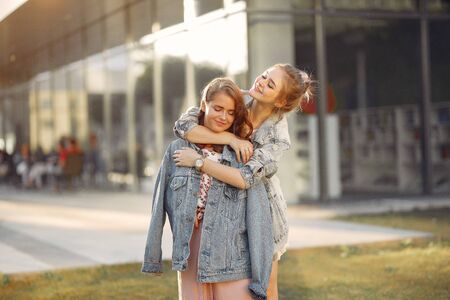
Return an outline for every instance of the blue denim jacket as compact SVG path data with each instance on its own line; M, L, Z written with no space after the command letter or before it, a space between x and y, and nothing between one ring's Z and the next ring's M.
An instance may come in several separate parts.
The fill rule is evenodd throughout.
M272 229L269 205L263 182L256 182L253 187L247 190L240 190L213 179L208 193L208 197L202 227L202 237L199 251L198 282L218 282L251 278L250 290L254 298L265 299L271 270L273 250ZM189 244L194 225L201 174L193 168L177 167L172 157L174 151L188 146L200 152L198 147L182 139L178 139L170 144L165 153L156 182L153 197L152 215L148 234L142 272L153 273L162 273L161 257L162 259L161 241L166 215L168 216L173 236L172 270L182 271L186 270L189 253ZM239 167L234 152L225 147L222 156L222 163L234 167Z
M278 177L274 176L278 168L278 163L282 156L283 152L290 148L290 141L288 129L288 123L285 115L281 115L273 114L261 124L261 126L253 131L251 138L254 146L254 152L252 157L245 165L240 167L240 171L246 183L246 188L253 186L256 182L262 181L267 192L270 204L272 219L275 248L274 249L274 259L279 259L281 255L285 252L288 238L287 207L286 202L283 195ZM198 125L198 115L200 111L198 107L192 107L176 121L174 128L174 133L181 138L185 138L186 134L193 128ZM247 107L251 107L251 100L247 103Z

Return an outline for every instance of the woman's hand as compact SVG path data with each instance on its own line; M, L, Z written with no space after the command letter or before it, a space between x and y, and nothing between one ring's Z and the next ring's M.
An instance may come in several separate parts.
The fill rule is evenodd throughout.
M230 147L235 151L237 159L240 162L247 163L250 158L253 154L253 144L247 140L241 139L235 137L233 138L232 138L229 144Z
M195 163L195 159L196 160L203 157L194 150L194 149L188 147L184 147L180 150L175 150L173 156L176 166L183 167L194 167Z

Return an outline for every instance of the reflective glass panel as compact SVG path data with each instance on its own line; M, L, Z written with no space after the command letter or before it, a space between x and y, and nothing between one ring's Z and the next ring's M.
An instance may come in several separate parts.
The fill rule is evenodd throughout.
M128 139L127 124L128 120L127 115L128 111L126 101L127 76L128 54L121 50L119 54L115 53L107 57L107 83L108 91L110 94L110 110L111 114L106 121L107 123L111 122L110 124L106 124L106 126L110 126L111 130L110 134L109 149L112 156L112 171L122 173L129 173L128 156Z
M104 167L104 163L106 158L106 155L109 151L106 138L106 132L104 122L104 104L105 82L105 69L102 54L87 58L86 80L87 106L89 130L89 135L95 136L100 155L99 159L101 167Z
M449 67L450 63L449 51L450 47L450 39L445 38L450 31L450 21L446 20L441 20L437 21L431 21L429 25L430 55L432 111L430 116L431 122L432 166L434 189L437 192L450 192L450 177L448 176L450 168L450 84L449 86L450 71Z
M313 9L314 7L314 0L291 0L292 5L294 8L307 9Z
M54 121L56 139L59 140L61 137L70 135L70 105L67 91L66 74L65 69L61 68L53 72L53 99Z
M450 13L450 1L448 0L428 0L428 11L432 13L446 13L446 14Z
M414 11L418 9L419 1L417 0L354 0L325 0L325 4L326 8L335 9L360 10L376 10L399 11Z
M132 77L134 89L133 96L135 99L135 114L136 136L136 160L137 174L139 178L146 176L153 176L158 170L160 162L156 156L155 132L154 115L154 95L153 60L153 50L150 48L143 48L141 49L134 49L131 54L131 64L133 79Z
M194 0L196 8L196 14L197 16L202 15L211 11L223 8L223 0Z
M421 71L419 22L415 20L372 20L341 18L327 18L326 23L327 64L328 68L327 97L327 108L329 112L336 112L340 119L339 134L342 184L345 192L367 191L420 193L421 189L421 174L419 102L421 101Z
M47 152L51 150L56 142L55 138L54 127L54 120L53 105L51 96L50 83L50 79L48 75L46 75L45 78L41 79L36 82L36 92L37 100L36 104L37 116L37 142L36 146L40 146Z
M72 136L78 139L78 141L83 145L86 141L88 133L88 113L87 96L86 92L84 88L84 78L81 63L74 63L68 67L67 72L67 80L68 78L67 86L67 90L69 103L70 119L70 131Z
M185 33L180 33L158 40L155 44L156 58L161 67L155 70L154 76L161 76L162 88L162 99L155 99L155 101L162 101L162 112L155 112L163 114L163 134L164 144L169 143L174 137L172 128L175 121L183 111L183 107L185 107L186 95L186 51L185 47L187 43L187 38Z

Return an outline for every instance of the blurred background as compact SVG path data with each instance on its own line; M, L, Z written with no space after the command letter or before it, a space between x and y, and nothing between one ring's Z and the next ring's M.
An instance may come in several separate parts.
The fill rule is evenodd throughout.
M381 195L450 194L450 1L440 0L184 0L29 0L10 10L0 6L3 16L0 23L0 176L1 184L33 189L107 188L113 186L148 192L166 146L174 137L172 130L174 122L187 107L198 104L201 88L216 76L230 76L244 89L249 88L256 76L274 63L291 63L311 73L319 81L318 98L304 108L303 113L291 113L289 118L292 149L286 154L278 172L288 203Z

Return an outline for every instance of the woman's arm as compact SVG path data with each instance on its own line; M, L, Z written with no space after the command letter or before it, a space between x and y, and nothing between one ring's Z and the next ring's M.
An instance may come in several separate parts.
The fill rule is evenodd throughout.
M216 133L205 127L198 124L198 117L200 110L198 107L191 107L184 113L181 116L175 123L173 130L175 135L179 137L187 140L192 143L225 145L229 145L235 152L238 161L241 162L241 156L243 161L245 164L253 153L253 147L252 143L244 139L240 139L230 132L226 132Z
M268 178L274 175L278 168L278 163L282 156L283 152L290 148L290 142L287 124L287 120L283 120L277 123L272 134L273 138L266 142L255 150L253 155L247 163L242 168L235 168L223 165L206 159L202 171L211 176L221 181L241 189L246 189L254 185L260 179L264 177ZM196 159L202 157L192 149L187 149L179 150L173 155L177 166L193 167Z
M254 185L258 179L265 177L270 177L275 174L278 168L278 162L281 158L283 151L289 149L289 144L282 142L275 143L269 143L255 150L254 154L244 166L240 168L235 168L218 163L208 159L204 159L204 164L201 171L223 182L241 189L247 189ZM177 166L194 167L195 160L202 157L201 155L191 148L183 148L182 150L178 150L173 155L175 161Z
M206 158L204 160L204 164L201 171L217 179L218 180L236 187L241 189L245 189L245 182L242 176L241 177L240 169L228 166L218 163ZM202 158L202 156L193 149L188 147L183 147L182 150L176 150L173 156L175 162L177 166L190 167L194 167L196 159Z

